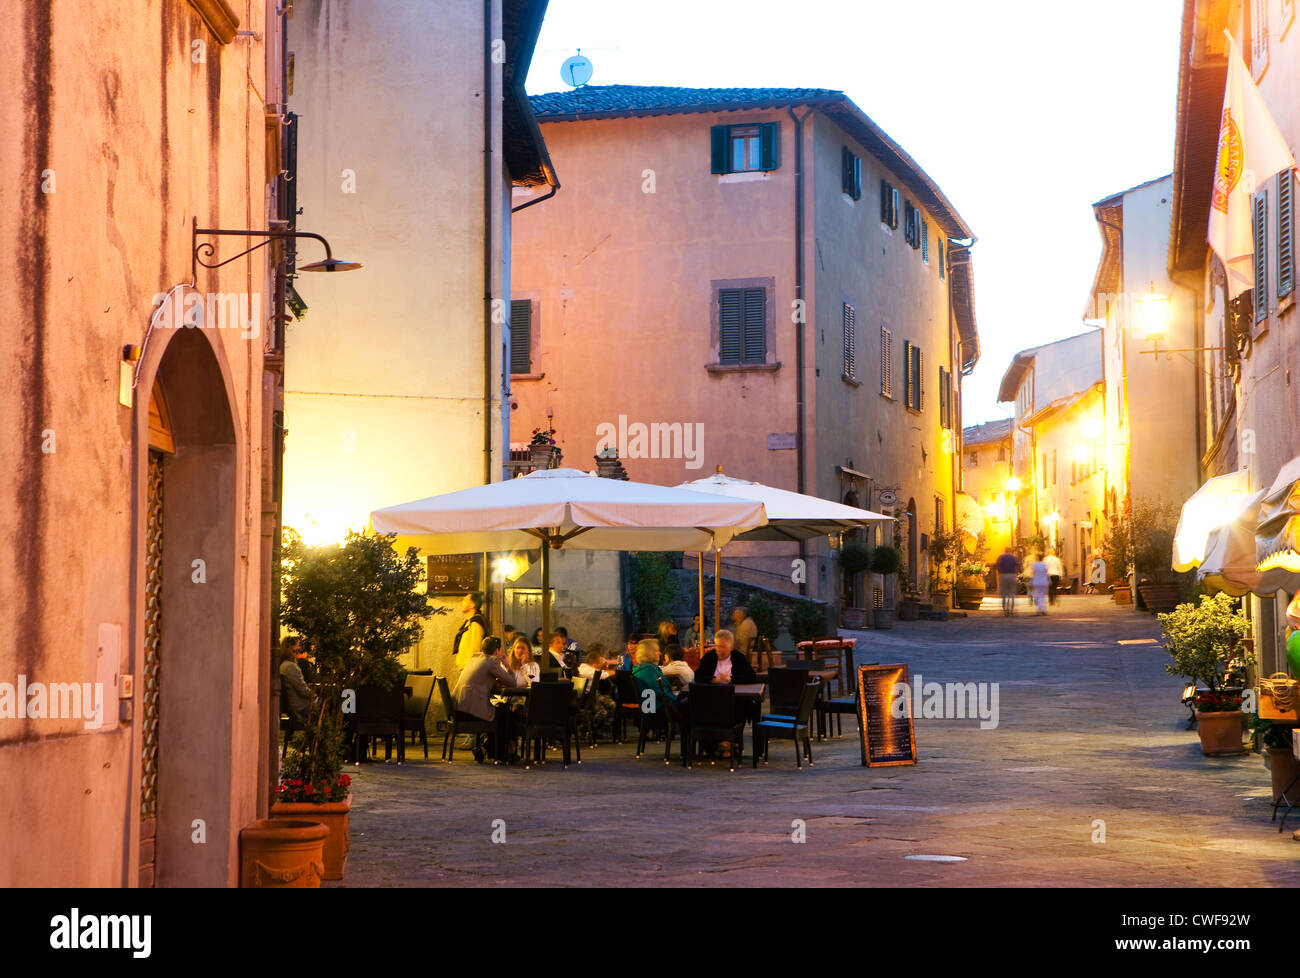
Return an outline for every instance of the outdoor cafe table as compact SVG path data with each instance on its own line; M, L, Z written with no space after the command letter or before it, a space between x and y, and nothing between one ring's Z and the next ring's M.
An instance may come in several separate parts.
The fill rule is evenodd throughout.
M797 643L797 649L804 654L805 659L811 659L816 657L818 653L833 653L842 659L842 667L838 679L838 689L842 695L845 691L845 679L852 671L852 664L853 654L856 644L856 638L841 638L837 637Z

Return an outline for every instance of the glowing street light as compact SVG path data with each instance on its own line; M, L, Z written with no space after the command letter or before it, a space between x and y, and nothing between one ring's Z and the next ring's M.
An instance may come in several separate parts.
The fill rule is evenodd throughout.
M1165 333L1169 315L1169 296L1156 294L1152 284L1152 293L1138 297L1138 320L1145 340L1158 341Z

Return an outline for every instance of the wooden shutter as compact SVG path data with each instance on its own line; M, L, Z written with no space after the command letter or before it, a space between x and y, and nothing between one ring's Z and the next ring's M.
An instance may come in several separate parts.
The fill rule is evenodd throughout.
M904 401L906 406L911 408L913 404L915 381L913 369L913 347L910 341L904 341Z
M891 352L890 352L892 332L882 325L881 330L881 394L892 397Z
M915 409L919 412L923 410L924 381L924 367L923 354L920 348L914 347L916 361L916 365L913 374L915 379L916 393L916 400Z
M1277 291L1280 298L1289 295L1294 289L1294 178L1292 172L1288 170L1278 174L1277 229L1277 252L1278 280Z
M711 127L711 172L715 174L724 174L730 172L728 165L729 149L728 127L721 125Z
M723 364L735 364L741 362L743 331L743 303L742 290L732 289L719 290L719 321L720 327L719 350L719 362Z
M936 237L936 255L938 267L938 273L941 280L945 280L945 268L943 238L941 234Z
M765 303L765 288L744 289L743 362L750 363L764 363L766 358L765 334L766 330Z
M889 185L883 178L880 182L880 216L881 222L887 225L889 224Z
M854 153L852 157L853 169L853 199L857 200L861 198L862 182L862 163L861 158Z
M940 423L942 428L951 428L950 411L950 388L948 382L946 368L939 366L939 397Z
M510 332L510 373L515 374L531 374L531 314L532 304L531 300L511 300Z
M921 248L923 261L928 262L929 258L928 223L921 219Z
M842 157L841 161L842 171L842 191L846 194L852 196L853 192L852 187L852 154L847 147L842 147Z
M760 170L772 170L779 167L780 155L780 122L764 123L760 127Z
M1268 310L1267 269L1267 189L1261 189L1256 195L1253 202L1254 266L1254 276L1255 322L1259 323L1267 318Z
M851 379L856 377L856 348L855 325L855 309L850 305L846 303L842 306L843 316L843 374Z

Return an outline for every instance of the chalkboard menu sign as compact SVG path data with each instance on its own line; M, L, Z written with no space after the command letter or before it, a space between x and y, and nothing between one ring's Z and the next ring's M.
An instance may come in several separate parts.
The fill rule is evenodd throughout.
M863 766L887 766L915 764L916 758L909 672L908 665L861 665L857 671L857 693Z
M427 594L434 595L468 594L480 589L481 565L483 554L452 554L448 555L427 555Z

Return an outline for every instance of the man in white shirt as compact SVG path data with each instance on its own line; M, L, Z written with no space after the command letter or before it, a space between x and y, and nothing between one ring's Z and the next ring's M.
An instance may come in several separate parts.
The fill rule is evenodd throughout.
M684 649L679 645L675 644L668 647L668 661L661 667L661 671L669 680L675 692L686 689L694 679L694 672L684 658Z
M1049 602L1054 606L1057 602L1058 588L1064 576L1064 569L1061 559L1053 552L1046 556L1045 561L1049 578Z

